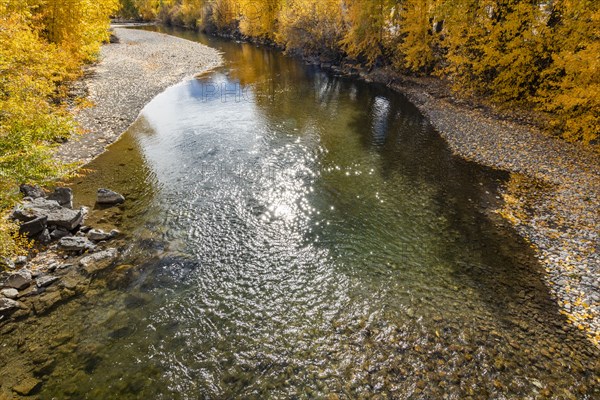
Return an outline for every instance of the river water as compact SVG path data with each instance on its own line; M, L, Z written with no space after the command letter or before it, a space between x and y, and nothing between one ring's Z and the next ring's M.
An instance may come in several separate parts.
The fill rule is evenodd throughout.
M87 294L70 302L32 324L21 335L50 351L54 366L44 373L40 398L111 399L292 398L497 398L599 398L599 352L576 330L568 326L547 292L531 248L491 211L498 202L497 189L507 176L454 157L422 115L404 97L381 86L338 77L261 47L210 38L191 32L169 32L219 48L227 61L223 68L170 88L153 100L121 140L88 166L88 175L73 182L77 203L92 206L96 188L105 186L124 193L128 200L122 207L92 211L91 223L124 231L122 265L94 281Z

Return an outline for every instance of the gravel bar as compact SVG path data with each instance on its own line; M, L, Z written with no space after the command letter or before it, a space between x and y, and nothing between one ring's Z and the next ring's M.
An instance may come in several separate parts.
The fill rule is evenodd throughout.
M76 113L76 119L85 133L61 145L57 151L57 158L62 161L87 163L103 152L106 146L116 141L125 130L135 121L143 107L157 95L170 86L221 65L222 61L219 51L195 42L155 32L114 27L113 32L119 41L102 46L99 63L92 66L84 79L78 83L83 87L75 89L88 94L84 97L93 103L92 107L80 108Z
M509 180L503 189L504 205L499 212L514 225L519 234L535 249L538 258L546 271L546 283L569 321L587 334L594 344L600 348L600 157L596 148L570 143L544 134L536 127L502 118L486 109L478 109L459 104L452 98L438 92L438 88L408 81L389 85L407 96L446 140L454 153L466 159L511 173Z

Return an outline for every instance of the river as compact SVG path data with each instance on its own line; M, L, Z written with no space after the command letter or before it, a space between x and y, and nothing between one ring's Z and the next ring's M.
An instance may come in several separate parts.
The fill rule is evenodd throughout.
M599 352L559 312L541 278L543 273L529 246L492 210L500 203L498 190L507 175L458 159L412 104L386 87L337 76L262 47L213 38L189 31L167 31L220 49L226 62L222 68L169 88L146 106L137 122L108 151L87 166L88 174L72 182L77 204L92 207L97 187L107 187L125 194L127 201L122 207L92 210L92 224L123 230L121 265L94 282L86 295L67 303L27 328L26 339L50 350L54 364L45 376L39 398L110 399L291 398L496 398L599 398Z

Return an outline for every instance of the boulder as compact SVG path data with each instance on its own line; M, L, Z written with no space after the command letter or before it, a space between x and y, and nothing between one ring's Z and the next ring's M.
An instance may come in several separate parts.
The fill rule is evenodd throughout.
M48 229L44 229L41 234L40 233L36 239L39 242L43 244L49 244L52 240Z
M22 269L8 276L4 282L4 286L9 288L13 288L19 290L25 289L25 288L29 287L32 282L32 278L31 274L28 270Z
M61 249L67 251L79 251L81 252L92 249L96 246L85 237L80 237L68 236L60 239L58 244Z
M27 222L23 222L20 226L19 230L19 234L26 235L31 238L40 234L46 229L47 225L48 217L46 216L40 216Z
M26 197L29 197L33 199L46 197L45 196L45 192L39 186L35 185L22 184L21 186L20 184L20 190L22 194Z
M58 202L62 206L72 209L73 207L73 196L72 189L65 187L58 187L60 188L55 188L54 192L47 196L47 200L54 200Z
M86 256L79 261L79 265L83 268L86 273L91 274L98 271L103 270L110 266L116 260L118 255L118 251L114 248L111 248L106 250Z
M100 188L97 192L97 204L112 205L123 203L125 201L125 197L118 193L108 189Z
M0 292L0 294L6 298L15 300L19 295L19 291L13 288L5 288L7 289L2 289Z
M29 222L41 217L47 216L47 225L52 226L63 227L68 230L72 230L83 222L83 212L80 210L74 210L63 207L56 201L52 200L47 200L43 198L37 198L30 202L19 205L12 213L12 218L24 222Z

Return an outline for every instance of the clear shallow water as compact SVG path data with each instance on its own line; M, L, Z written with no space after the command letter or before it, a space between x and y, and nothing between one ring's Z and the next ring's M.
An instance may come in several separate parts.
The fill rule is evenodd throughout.
M116 225L127 234L122 265L95 281L86 294L20 330L26 341L38 343L14 358L20 360L43 347L56 364L44 377L40 398L138 399L267 398L598 398L598 352L578 332L569 328L548 295L529 247L485 209L496 202L495 189L505 176L453 157L436 133L408 101L383 87L335 77L266 49L212 39L188 32L173 32L221 49L228 64L222 69L168 89L145 108L140 119L109 151L89 165L91 173L73 183L78 203L92 205L96 188L106 186L124 193L129 200L119 209L93 210L91 224Z

